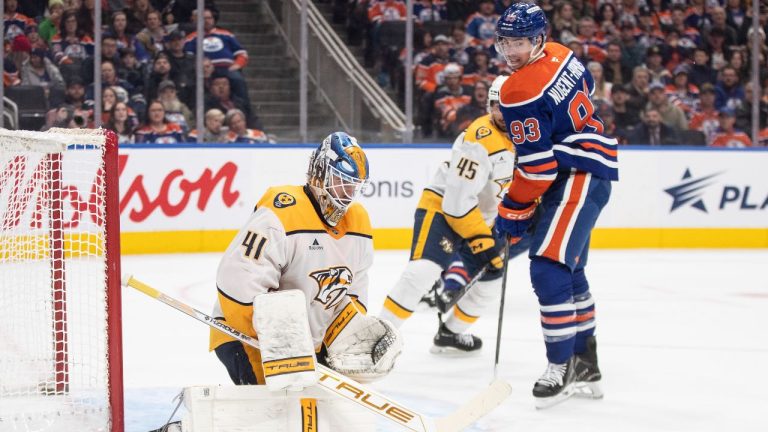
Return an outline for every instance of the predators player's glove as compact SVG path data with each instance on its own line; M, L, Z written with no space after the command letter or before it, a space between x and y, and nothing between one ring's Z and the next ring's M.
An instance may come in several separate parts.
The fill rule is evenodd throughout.
M500 271L503 267L503 260L499 253L495 247L495 239L491 236L480 235L467 240L472 253L479 259L479 261L487 267L488 271Z

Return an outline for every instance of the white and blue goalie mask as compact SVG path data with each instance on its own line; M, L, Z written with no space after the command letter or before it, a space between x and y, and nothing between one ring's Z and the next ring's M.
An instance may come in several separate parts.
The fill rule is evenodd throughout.
M308 173L308 185L316 200L323 218L328 225L333 226L337 225L346 212L348 208L359 196L364 190L368 183L369 175L368 161L367 157L355 138L343 132L335 132L326 137L321 144L311 155Z

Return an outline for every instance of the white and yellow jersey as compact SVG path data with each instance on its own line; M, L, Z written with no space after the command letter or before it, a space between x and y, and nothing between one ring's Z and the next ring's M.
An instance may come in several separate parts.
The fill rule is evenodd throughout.
M441 211L454 231L466 239L481 235L490 235L490 229L497 215L497 207L512 178L515 165L514 147L506 132L498 129L488 114L474 120L466 130L459 135L453 143L451 161L441 165L429 186L425 190L418 207Z
M305 294L311 333L315 346L319 349L324 342L327 346L355 313L364 312L367 301L368 273L373 257L372 231L367 211L358 203L353 203L335 228L325 225L317 214L310 199L302 186L282 186L268 189L245 225L238 233L225 252L218 269L216 279L218 295L212 316L235 328L257 338L258 331L252 328L253 298L268 291L300 289ZM257 377L261 375L259 351L245 346ZM235 340L213 330L209 348L214 349L223 343Z

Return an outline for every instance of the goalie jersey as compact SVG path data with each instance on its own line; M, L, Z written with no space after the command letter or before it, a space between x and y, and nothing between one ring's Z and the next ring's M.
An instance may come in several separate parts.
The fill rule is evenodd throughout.
M419 207L428 209L432 208L443 213L452 229L463 238L467 239L480 235L491 235L491 231L497 212L497 207L512 178L515 162L514 147L507 134L496 127L488 114L475 119L466 130L459 134L452 146L451 162L442 164L422 196Z
M302 290L307 300L308 318L313 342L318 351L325 345L329 345L354 314L364 312L367 300L368 274L373 255L372 232L367 212L361 204L353 203L335 228L324 224L316 212L308 191L301 186L282 186L268 189L245 225L238 233L225 252L217 272L217 300L214 306L213 316L218 320L253 337L259 337L252 324L254 296L276 290ZM249 346L244 346L257 375L262 375L259 351ZM214 330L211 333L210 350L233 339Z

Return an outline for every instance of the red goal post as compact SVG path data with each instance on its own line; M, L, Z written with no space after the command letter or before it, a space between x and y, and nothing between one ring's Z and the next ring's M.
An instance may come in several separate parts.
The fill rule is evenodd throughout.
M44 132L0 130L0 430L30 430L41 431L92 430L122 432L124 428L122 375L119 214L117 139L114 133L101 129L57 129Z

